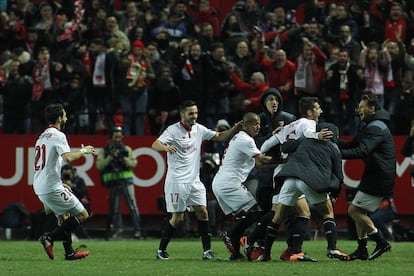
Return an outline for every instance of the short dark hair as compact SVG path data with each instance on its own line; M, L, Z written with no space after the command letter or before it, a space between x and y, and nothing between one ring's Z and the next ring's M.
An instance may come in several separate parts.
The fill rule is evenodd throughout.
M306 116L307 109L308 110L313 110L315 103L318 103L319 101L317 97L303 97L299 100L298 109L300 116Z
M49 124L55 124L59 116L63 116L63 112L64 108L62 104L58 103L54 104L49 104L45 109L45 119L48 125Z
M72 165L68 164L64 164L66 165L62 166L61 171L62 172L65 170L72 170L74 173L75 169Z
M378 103L378 99L376 94L372 93L365 93L361 95L361 100L366 100L369 107L375 107L375 111L377 111L380 107Z
M195 101L191 100L185 100L187 101L183 101L179 106L179 112L183 112L186 108L197 105L197 103Z
M213 52L217 49L222 48L224 48L224 44L221 42L213 42L211 45L211 52Z

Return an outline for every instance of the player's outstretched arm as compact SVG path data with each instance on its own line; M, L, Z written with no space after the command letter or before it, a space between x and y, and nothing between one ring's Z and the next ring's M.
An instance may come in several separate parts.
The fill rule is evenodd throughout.
M279 144L280 142L278 138L275 136L273 135L267 139L262 145L260 149L261 152L264 153L268 152L271 148Z
M85 146L82 144L80 150L75 152L68 152L63 154L62 156L63 160L67 163L70 163L80 158L85 154L95 154L95 148L92 146L91 145Z

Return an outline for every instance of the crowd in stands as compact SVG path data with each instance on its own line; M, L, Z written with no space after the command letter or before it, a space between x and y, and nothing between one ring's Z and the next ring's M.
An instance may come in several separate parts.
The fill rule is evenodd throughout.
M245 111L261 112L260 97L267 87L277 88L283 96L283 109L296 115L298 98L305 96L318 96L324 111L323 119L340 126L340 133L346 135L355 134L357 127L355 109L362 91L376 93L381 104L391 115L391 129L394 135L406 135L413 119L414 37L414 1L379 0L337 1L306 0L302 1L253 0L235 1L232 9L225 14L213 0L151 0L125 1L103 0L53 0L45 1L9 0L0 5L0 91L4 134L40 133L45 124L42 117L44 107L50 102L62 102L66 108L69 120L66 130L68 134L96 134L103 124L106 129L122 125L126 135L157 135L171 123L179 119L177 107L181 101L189 99L197 101L199 108L199 121L213 129L219 119L227 119L231 124L240 120Z

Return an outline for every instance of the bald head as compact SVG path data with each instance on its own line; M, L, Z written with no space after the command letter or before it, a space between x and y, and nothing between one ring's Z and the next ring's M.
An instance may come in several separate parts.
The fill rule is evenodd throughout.
M256 113L250 112L246 113L245 113L243 117L243 125L247 124L248 123L256 122L259 118L259 117Z
M260 118L257 114L252 112L247 112L249 113L245 113L243 117L243 130L251 136L254 137L257 135L260 129Z

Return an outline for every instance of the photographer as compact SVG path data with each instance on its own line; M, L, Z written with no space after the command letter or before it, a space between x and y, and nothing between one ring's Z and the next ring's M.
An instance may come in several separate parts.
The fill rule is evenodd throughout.
M122 219L120 207L120 195L123 194L131 215L131 222L134 229L134 238L138 239L142 237L141 232L140 220L138 208L136 203L132 169L137 165L137 161L130 147L123 144L122 142L123 136L121 127L113 127L111 134L111 139L105 147L100 150L96 162L96 168L100 171L103 185L109 189L109 200L108 233L112 224L115 231L111 238L116 238L123 233Z
M76 168L75 168L68 164L67 164L62 167L61 172L61 177L64 184L70 188L72 192L81 202L84 206L90 215L91 214L90 209L90 201L88 193L84 179L76 174Z

